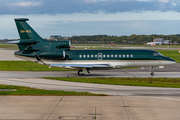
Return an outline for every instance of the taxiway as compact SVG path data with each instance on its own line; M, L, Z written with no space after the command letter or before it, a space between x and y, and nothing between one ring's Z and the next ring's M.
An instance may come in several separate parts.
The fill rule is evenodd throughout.
M77 71L66 71L44 72L35 72L31 71L27 72L15 71L0 71L0 84L14 85L25 86L36 88L51 90L57 90L87 92L105 94L110 96L90 96L92 97L84 96L0 96L0 119L17 119L21 120L28 119L35 120L39 119L44 120L83 120L81 119L88 120L142 120L146 119L147 120L167 120L171 119L178 120L180 119L179 111L180 111L180 88L169 88L147 87L130 86L112 85L95 84L60 81L44 79L40 77L80 77L77 75ZM135 69L124 69L97 71L91 71L91 75L87 76L82 77L151 77L148 71L149 68L144 68L143 71L140 67ZM164 67L166 68L164 69L155 68L154 73L155 71L155 77L180 77L180 64L176 64L171 66ZM13 51L9 50L0 50L2 57L0 57L0 60L22 60L13 56Z

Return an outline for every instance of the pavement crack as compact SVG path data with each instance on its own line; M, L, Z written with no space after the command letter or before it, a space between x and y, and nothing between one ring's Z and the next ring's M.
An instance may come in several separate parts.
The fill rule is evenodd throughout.
M124 106L121 107L124 107L128 120L130 120L129 115L126 108L127 106L126 107L125 103L123 99L123 96L121 96L122 101Z
M50 117L54 111L58 106L59 104L62 100L64 96L63 95L59 101L50 114L47 119L48 120L49 120Z

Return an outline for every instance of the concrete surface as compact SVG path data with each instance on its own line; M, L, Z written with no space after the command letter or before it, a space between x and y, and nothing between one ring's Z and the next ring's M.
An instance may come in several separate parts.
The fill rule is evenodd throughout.
M146 87L125 86L115 85L105 85L81 83L60 81L50 80L38 78L39 77L67 77L67 75L70 77L79 77L76 71L43 72L0 71L0 84L14 85L27 86L37 88L52 90L79 91L85 91L93 93L100 93L114 96L93 96L89 97L83 96L0 96L0 120L29 120L27 119L36 120L40 119L45 120L96 120L162 120L170 120L168 119L179 120L180 118L180 88L168 88ZM82 76L85 77L128 77L151 77L148 71L149 67L142 71L140 67L136 69L126 69L102 71L91 71L91 74L88 76ZM155 77L180 77L180 64L176 64L171 66L165 67L165 69L161 69L155 68ZM13 56L14 50L0 50L1 55L0 60L22 60Z
M151 77L150 72L140 72L134 70L134 72L127 72L128 70L127 71L113 70L101 70L97 71L91 71L91 74L89 75L83 76L79 76L77 75L77 71L41 71L43 72L37 71L0 71L0 78L17 78L21 77L25 78L30 77L28 78L35 77L68 77L66 76L73 77L85 77L83 78L90 77ZM169 77L174 78L180 78L180 72L154 72L155 75L153 77L157 77L156 78L160 77L164 77L169 78Z
M25 61L21 59L14 56L14 52L18 50L10 50L2 49L1 47L0 52L0 61L14 61L12 60L17 61Z
M180 89L178 88L168 88L150 87L145 87L131 86L113 85L96 84L86 83L73 82L61 81L45 79L37 78L0 78L0 84L15 85L22 86L26 86L36 88L51 90L59 90L68 91L87 92L100 94L115 95L121 95L128 96L126 95L137 96L180 96Z
M71 96L0 96L0 119L7 120L11 119L26 120L30 119L31 120L39 120L37 119L46 120L103 120L170 120L168 119L175 120L179 120L180 116L179 112L180 110L180 103L179 97L158 97L128 96L102 96L104 97L94 96L89 97L83 96L77 96L79 97Z

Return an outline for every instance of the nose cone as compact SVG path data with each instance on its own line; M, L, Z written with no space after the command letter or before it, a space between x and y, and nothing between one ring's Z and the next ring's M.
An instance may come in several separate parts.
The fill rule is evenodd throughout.
M176 62L176 61L168 57L162 56L162 60L164 60L168 62L170 64L175 64Z

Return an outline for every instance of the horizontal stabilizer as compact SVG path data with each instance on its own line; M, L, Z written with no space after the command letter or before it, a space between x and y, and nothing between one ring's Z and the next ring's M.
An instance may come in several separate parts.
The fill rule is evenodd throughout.
M24 18L16 18L15 21L28 21L30 19Z
M22 38L18 44L35 44L39 42L39 41L29 39L27 40L22 40Z
M15 41L10 41L4 43L13 44L17 44L21 41L19 40Z
M9 41L4 43L13 44L29 44L29 45L38 43L40 41L32 40L21 40L23 39L15 41Z

